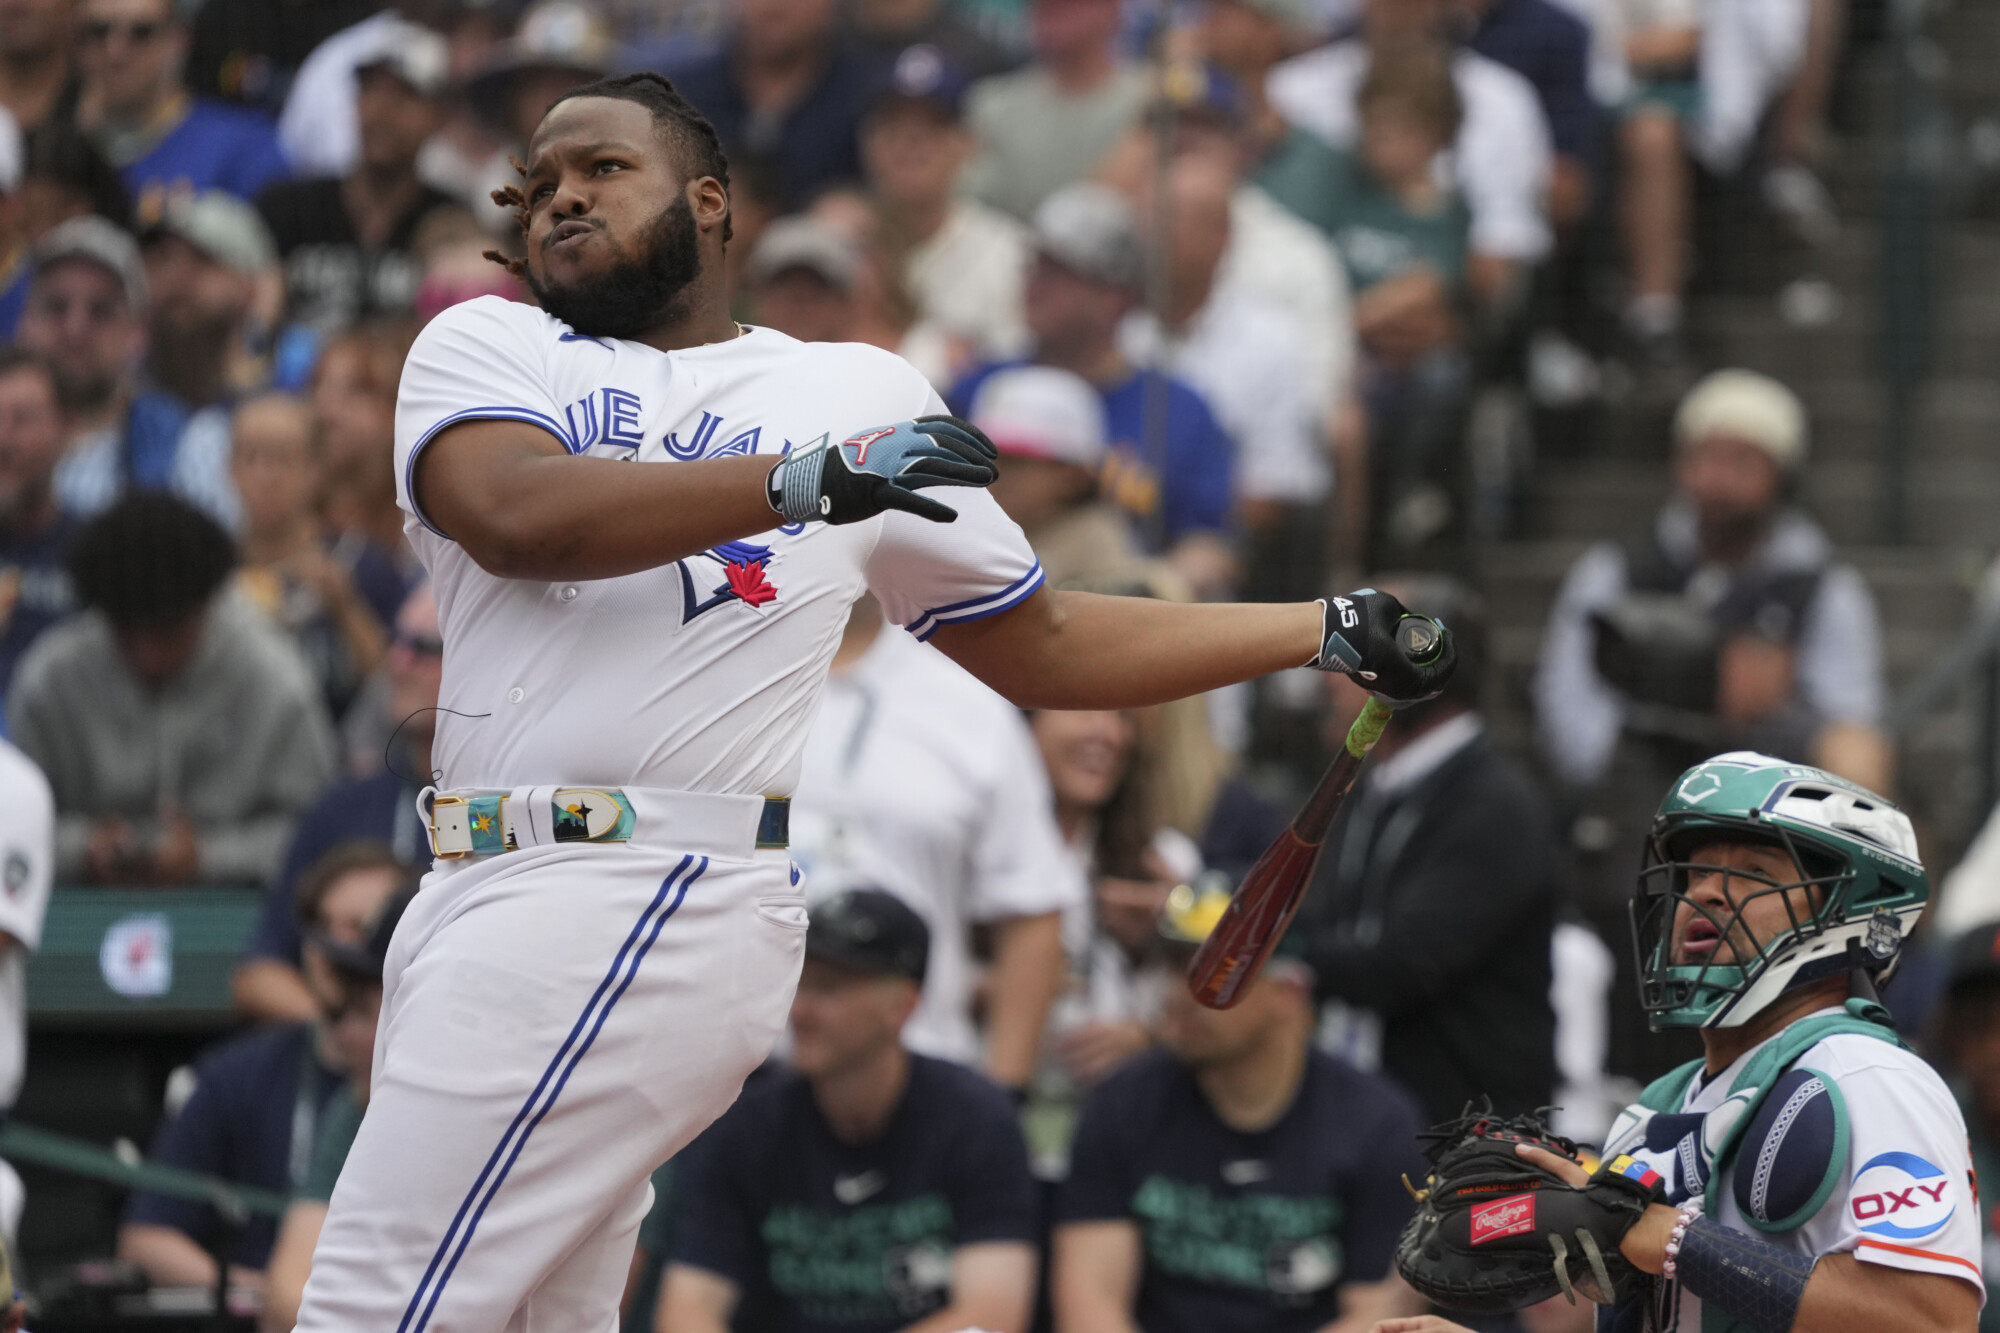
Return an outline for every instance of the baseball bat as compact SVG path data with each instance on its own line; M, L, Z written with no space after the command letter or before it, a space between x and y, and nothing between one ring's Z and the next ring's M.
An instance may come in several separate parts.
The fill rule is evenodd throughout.
M1227 1009L1234 1005L1280 941L1302 903L1331 824L1357 780L1364 761L1393 714L1391 707L1372 694L1350 727L1344 745L1287 829L1260 855L1188 967L1187 982L1196 1001L1212 1009ZM1410 615L1397 626L1397 645L1413 662L1426 662L1442 650L1444 639L1436 622Z

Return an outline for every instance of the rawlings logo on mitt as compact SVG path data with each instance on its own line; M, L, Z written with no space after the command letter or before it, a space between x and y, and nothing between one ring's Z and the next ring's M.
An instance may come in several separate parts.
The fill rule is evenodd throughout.
M1579 1188L1515 1152L1525 1143L1582 1165L1575 1143L1552 1133L1538 1114L1503 1120L1468 1106L1466 1115L1421 1135L1432 1168L1423 1191L1412 1190L1421 1204L1401 1238L1396 1258L1398 1271L1413 1289L1446 1310L1479 1314L1512 1312L1560 1294L1574 1303L1578 1293L1599 1304L1616 1303L1650 1279L1621 1256L1618 1244L1652 1201L1664 1201L1663 1180L1641 1164L1623 1155L1604 1164Z

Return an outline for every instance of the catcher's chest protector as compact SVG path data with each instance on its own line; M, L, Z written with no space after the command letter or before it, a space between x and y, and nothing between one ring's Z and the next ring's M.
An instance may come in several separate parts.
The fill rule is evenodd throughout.
M1842 1095L1832 1078L1807 1067L1792 1068L1805 1052L1832 1035L1865 1035L1903 1046L1886 1010L1871 1002L1853 998L1841 1014L1826 1014L1797 1021L1762 1046L1733 1080L1727 1099L1705 1113L1681 1112L1688 1091L1704 1068L1698 1059L1656 1080L1615 1123L1605 1145L1606 1158L1621 1152L1670 1153L1674 1159L1668 1196L1676 1203L1701 1193L1707 1217L1718 1220L1720 1192L1707 1190L1711 1178L1736 1162L1730 1189L1744 1222L1767 1234L1793 1231L1817 1213L1842 1177L1848 1156L1848 1115ZM1703 1303L1702 1333L1742 1333L1742 1326L1715 1305Z

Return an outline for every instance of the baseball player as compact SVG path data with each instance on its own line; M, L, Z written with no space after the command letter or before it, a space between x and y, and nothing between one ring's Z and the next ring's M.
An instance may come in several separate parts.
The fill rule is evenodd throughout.
M1487 1182L1464 1214L1464 1227L1414 1225L1399 1261L1414 1285L1424 1291L1461 1256L1567 1253L1576 1285L1630 1263L1598 1328L1623 1333L1655 1328L1680 1333L1973 1332L1983 1299L1977 1193L1964 1123L1943 1080L1900 1042L1872 987L1888 975L1930 892L1909 818L1884 799L1822 770L1740 751L1706 761L1681 776L1656 815L1633 912L1643 1003L1654 1026L1699 1027L1706 1055L1654 1082L1614 1124L1597 1175L1548 1148L1517 1146L1511 1152L1575 1190ZM1457 1327L1435 1319L1379 1324L1376 1333L1412 1333ZM1430 1198L1453 1192L1448 1160L1439 1158Z
M1192 605L1050 593L1022 535L981 488L993 478L991 444L950 417L916 370L871 346L804 343L729 319L722 263L730 228L727 169L714 130L664 79L645 73L583 86L554 104L531 141L515 203L526 236L520 271L542 309L486 297L452 308L429 324L410 353L398 399L396 463L407 532L433 579L445 646L435 788L422 801L438 863L398 929L388 960L369 1112L334 1192L297 1327L312 1333L610 1333L653 1169L726 1108L777 1038L800 967L807 913L787 847L787 809L803 738L851 603L868 588L895 622L1021 705L1091 709L1151 703L1304 663L1358 674L1391 700L1432 695L1451 664L1412 665L1394 647L1401 605L1370 591L1318 604Z

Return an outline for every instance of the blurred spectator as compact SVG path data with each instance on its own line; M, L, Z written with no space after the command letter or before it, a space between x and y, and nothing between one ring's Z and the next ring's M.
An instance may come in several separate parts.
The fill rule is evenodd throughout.
M993 442L1000 453L999 478L990 489L996 501L1026 533L1051 586L1063 586L1079 579L1095 580L1135 575L1141 556L1125 516L1101 497L1097 483L1108 449L1104 404L1090 384L1068 371L1042 366L1023 366L996 371L984 380L967 408L968 416Z
M1947 990L1941 1007L1932 1024L1931 1059L1950 1082L1967 1125L1974 1172L1985 1181L1996 1177L1988 1173L2000 1172L2000 927L1988 922L1968 931L1954 946ZM2000 1209L1982 1197L1979 1209L1985 1273L2000 1275ZM1991 1333L2000 1326L2000 1315L1981 1314L1980 1333Z
M31 131L48 122L70 123L74 118L78 94L73 52L75 32L74 0L12 0L0 9L0 106L9 111L23 131Z
M94 213L123 227L131 217L130 198L118 174L86 140L69 126L51 121L23 138L21 172L16 186L5 190L5 201L0 206L0 244L15 257L0 278L0 340L13 340L32 280L34 246L59 224ZM7 121L0 121L0 151L4 151Z
M1685 767L1717 752L1747 748L1817 763L1876 791L1890 786L1893 752L1878 726L1883 705L1882 642L1874 600L1858 573L1837 561L1826 533L1792 501L1807 446L1804 407L1784 385L1748 371L1722 371L1703 380L1684 398L1674 423L1676 492L1644 533L1591 547L1569 570L1552 608L1532 689L1544 754L1579 806L1580 907L1606 940L1623 939L1631 890L1630 848L1640 843L1663 788ZM1634 1005L1613 1009L1612 1073L1650 1078L1679 1056L1686 1043L1649 1034ZM1618 993L1631 993L1630 952L1617 949Z
M217 188L247 200L290 173L271 123L257 112L192 96L181 82L189 35L173 0L79 0L81 84L75 123L122 174L136 201L141 222L156 221L168 196Z
M805 342L832 342L856 340L860 316L856 292L862 259L855 246L845 237L814 217L802 215L779 219L764 230L744 270L754 321Z
M99 216L67 221L45 235L34 250L34 271L18 334L19 345L43 357L54 371L64 416L65 452L53 479L60 501L73 512L86 516L102 512L126 489L173 490L197 504L216 505L214 453L182 450L189 412L177 399L145 384L140 374L146 346L147 293L139 248L127 233Z
M273 3L268 0L206 0L194 10L184 80L195 94L252 106L275 118L297 70L312 51L333 34L377 12L377 0L316 0L313 4Z
M289 643L240 598L222 595L235 557L227 537L211 519L173 497L142 493L123 499L79 534L69 561L78 597L91 610L45 633L23 659L7 701L10 732L49 776L58 801L58 868L68 882L172 884L266 882L276 868L293 819L324 786L333 769L332 740L315 684Z
M1373 1319L1421 1309L1391 1271L1390 1262L1412 1206L1400 1176L1421 1169L1413 1136L1423 1123L1407 1096L1386 1081L1312 1048L1312 975L1303 963L1275 957L1229 1011L1203 1009L1182 985L1170 987L1161 1027L1167 1049L1146 1054L1117 1071L1092 1094L1084 1110L1057 1208L1052 1280L1056 1333L1125 1329L1156 1333L1276 1332L1368 1327ZM1219 901L1201 922L1177 913L1178 929L1198 938L1220 913Z
M347 778L329 786L298 819L276 876L271 880L257 924L231 979L232 993L240 1011L253 1020L310 1017L313 1000L300 971L301 943L294 906L297 887L308 870L337 844L359 839L385 844L401 865L427 870L432 860L427 835L415 813L416 796L435 779L431 751L444 654L435 599L427 582L411 591L397 614L381 677L385 684L381 706L391 722L392 748L364 776Z
M1235 445L1235 498L1270 505L1314 505L1325 497L1330 482L1325 432L1332 394L1324 378L1304 357L1308 331L1285 306L1272 302L1244 283L1224 284L1220 265L1230 244L1235 176L1232 166L1209 154L1177 157L1169 169L1163 206L1150 221L1154 230L1164 228L1164 299L1161 311L1135 310L1123 322L1120 342L1129 360L1179 377L1202 395Z
M368 1069L367 1049L345 1039L353 1003L337 962L364 948L375 920L402 883L404 872L382 849L352 843L330 853L301 885L296 908L307 929L317 1008L311 1020L258 1027L218 1044L196 1061L192 1088L159 1128L148 1157L159 1163L218 1176L234 1183L289 1194L305 1183L320 1125L337 1113L338 1095L351 1068ZM209 1248L222 1225L213 1207L142 1190L132 1193L118 1237L118 1256L138 1265L157 1285L214 1287L218 1276ZM261 1214L242 1222L229 1252L231 1281L257 1286L272 1250L278 1223Z
M1027 230L1017 221L954 190L975 147L961 120L965 87L964 74L932 46L912 46L896 58L890 82L861 123L861 158L884 247L917 306L954 344L952 359L961 371L968 360L1021 356L1028 342L1021 312L1023 278L1032 247Z
M740 164L767 171L783 211L801 210L826 186L856 180L861 173L855 132L879 72L867 59L842 47L835 34L835 0L734 0L735 23L727 44L714 55L671 73L675 86L713 123L734 169Z
M489 193L520 180L512 160L525 160L527 144L548 107L571 89L614 72L615 38L599 6L579 0L543 0L527 8L517 29L466 84L463 101L471 116L459 116L426 143L418 158L418 172L426 182L461 201L489 231L516 238L519 229L509 211L493 207Z
M817 716L808 735L793 801L793 851L816 893L863 885L892 892L924 918L930 940L930 965L921 1001L905 1032L905 1044L920 1053L980 1066L1003 1087L1023 1089L1033 1074L1048 1010L1065 977L1060 915L1087 902L1084 881L1061 847L1039 754L1019 711L944 658L887 626L873 598L862 598L850 615ZM982 985L972 937L985 936L988 960Z
M1532 87L1517 72L1474 52L1461 49L1452 56L1452 69L1465 112L1452 157L1454 173L1472 213L1470 287L1481 301L1500 299L1514 286L1523 266L1542 259L1552 241L1543 206L1551 167L1550 133ZM1338 148L1352 147L1360 131L1357 96L1373 50L1440 43L1445 0L1363 0L1360 34L1284 62L1272 71L1266 92L1271 102L1286 118Z
M353 328L327 342L314 371L308 393L321 453L324 510L329 530L337 536L355 535L389 559L409 583L421 572L402 535L402 514L396 503L393 461L395 397L411 335L400 327L376 323Z
M1460 310L1466 306L1469 216L1449 184L1440 184L1431 164L1459 131L1462 109L1446 58L1429 48L1388 48L1372 58L1357 96L1361 135L1356 153L1339 152L1324 215L1343 256L1354 291L1357 330L1365 356L1361 387L1370 433L1366 543L1375 563L1418 558L1456 522L1457 500L1440 482L1453 474L1471 382Z
M1592 34L1585 22L1552 0L1454 0L1469 29L1465 36L1465 47L1517 72L1533 86L1549 130L1554 155L1549 180L1548 212L1558 228L1572 229L1584 222L1591 205L1593 176L1601 151L1600 112L1590 85Z
M456 206L451 198L422 183L415 170L420 149L444 121L448 55L443 37L415 24L383 29L376 49L358 62L354 73L360 145L354 166L345 174L282 183L264 191L256 200L285 264L288 318L330 336L373 314L402 315L411 310L420 278L410 247L417 227L433 210Z
M256 346L276 313L269 298L277 285L276 250L258 212L226 192L211 191L166 199L155 221L140 235L150 309L146 368L154 385L174 395L192 411L226 404L264 387L269 371Z
M485 257L493 247L493 237L482 232L472 216L460 210L436 210L425 219L413 239L413 249L421 264L421 278L415 299L414 317L419 326L449 307L485 295L498 295L517 302L529 299L523 284L508 271Z
M325 38L309 51L287 90L278 123L279 139L296 175L303 177L342 177L354 170L363 160L361 117L358 106L360 69L402 51L414 52L414 72L441 91L449 79L451 56L443 37L464 6L457 0L406 0L392 9L370 5L363 18Z
M288 633L319 683L330 714L338 720L387 651L387 626L395 619L405 587L390 560L353 534L329 536L319 509L322 473L310 412L302 402L284 394L247 400L233 415L232 474L244 517L238 589Z
M927 934L921 918L888 892L857 890L821 902L812 909L803 972L791 1012L793 1070L750 1090L687 1151L673 1251L655 1321L662 1333L718 1333L762 1319L775 1328L843 1328L868 1333L915 1328L1027 1331L1035 1292L1037 1209L1022 1138L1010 1099L971 1070L906 1051L899 1035L917 1003L926 967Z
M981 149L961 184L966 193L1021 219L1033 218L1043 202L1065 186L1087 177L1142 113L1148 97L1149 76L1143 66L1126 58L1116 49L1122 14L1117 0L1033 0L1034 61L1023 69L980 81L969 93L965 117Z
M1439 698L1399 711L1331 830L1294 937L1318 977L1318 994L1332 1003L1341 1051L1366 1068L1380 1068L1419 1099L1429 1124L1457 1116L1468 1101L1487 1095L1505 1116L1549 1105L1555 1084L1554 1018L1550 1003L1551 937L1563 885L1551 818L1530 776L1492 741L1480 709L1487 641L1484 610L1468 590L1445 578L1388 579L1381 583L1418 613L1439 618L1458 641L1459 668ZM1329 745L1338 745L1367 695L1345 677L1330 678Z
M313 1130L310 1156L303 1177L296 1181L290 1205L280 1222L266 1268L259 1328L269 1333L286 1333L294 1327L315 1248L335 1184L360 1127L370 1090L373 1051L381 1009L386 958L396 929L416 890L403 886L382 905L358 946L325 934L314 940L314 950L328 962L330 978L337 988L327 1014L328 1039L348 1077L325 1101Z
M973 79L1000 73L1019 62L964 19L947 0L852 0L844 9L844 37L849 46L871 64L885 67L895 63L909 48L921 46L935 50L944 62Z
M1881 642L1874 601L1857 572L1835 561L1827 536L1790 498L1807 451L1804 406L1784 385L1747 371L1722 371L1700 382L1683 401L1675 421L1677 495L1663 507L1652 532L1629 544L1595 546L1571 569L1553 610L1536 687L1540 724L1549 759L1564 778L1581 787L1603 779L1621 737L1651 738L1701 750L1756 748L1824 765L1874 790L1889 786L1890 749L1877 728L1882 707Z
M5 612L0 621L0 700L4 698L19 660L36 638L75 608L75 598L65 561L83 521L62 506L53 486L53 474L62 448L63 434L54 373L44 361L21 349L0 349L0 606Z
M0 837L0 950L0 1112L11 1108L20 1092L26 1061L26 956L38 949L54 873L54 801L48 782L36 766L12 745L0 740ZM17 1224L21 1185L8 1166L0 1162L0 1223L0 1229L12 1235Z
M1135 307L1142 278L1141 249L1130 206L1113 189L1096 183L1080 183L1057 192L1036 211L1036 256L1029 269L1023 308L1036 362L1075 373L1095 386L1103 399L1112 444L1104 476L1105 495L1133 516L1146 548L1158 552L1187 536L1217 532L1228 524L1232 495L1233 446L1202 396L1181 379L1137 371L1118 344L1120 324ZM986 378L1003 365L981 367L959 383L948 397L962 415Z

